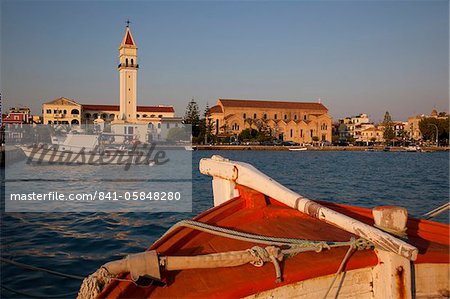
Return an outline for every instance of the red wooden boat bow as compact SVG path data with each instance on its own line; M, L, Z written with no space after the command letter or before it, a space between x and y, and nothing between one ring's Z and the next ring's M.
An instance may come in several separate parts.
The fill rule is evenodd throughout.
M407 217L404 210L393 207L378 208L374 212L369 209L307 199L281 185L248 164L229 161L218 157L201 160L200 172L213 176L214 201L216 205L193 219L197 222L185 222L171 230L151 246L145 264L121 261L123 267L130 266L132 274L124 273L109 282L97 298L145 298L149 297L174 298L194 298L280 297L323 298L327 293L354 298L411 298L415 296L444 296L449 294L449 225ZM286 256L289 250L301 247L290 244L290 239L305 240L304 247L310 246L310 250ZM134 282L144 272L154 278L152 286L137 286ZM349 250L349 240L362 238L366 245L365 250ZM339 246L318 250L320 240L324 245L342 241ZM406 228L407 240L381 230L400 233ZM266 243L255 239L259 236L275 237ZM85 292L80 292L80 298L90 298ZM335 276L341 266L343 273ZM373 243L376 249L367 249ZM281 274L283 279L275 280Z

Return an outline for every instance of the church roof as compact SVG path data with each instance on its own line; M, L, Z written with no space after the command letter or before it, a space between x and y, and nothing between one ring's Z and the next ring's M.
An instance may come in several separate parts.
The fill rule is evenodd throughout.
M289 109L301 109L316 110L320 110L325 112L329 110L321 103L307 102L294 102L278 101L256 100L227 99L219 99L219 102L225 107L230 107L253 108L266 108Z
M174 108L171 106L137 106L137 112L161 112L174 113ZM119 111L121 106L117 105L96 105L88 104L84 105L83 103L82 108L85 110L106 111Z
M129 27L127 25L125 34L121 43L121 48L122 46L131 47L136 47L136 45L134 41L134 39L132 35Z
M209 110L208 109L209 113L222 113L223 111L221 106L220 105L216 105L212 107Z

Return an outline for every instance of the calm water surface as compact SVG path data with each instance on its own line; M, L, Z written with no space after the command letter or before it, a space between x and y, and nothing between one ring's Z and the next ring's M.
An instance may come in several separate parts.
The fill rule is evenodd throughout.
M397 205L406 207L411 215L418 216L444 203L449 200L449 153L396 153L374 152L295 152L273 151L199 151L193 153L193 213L46 213L2 213L1 250L3 257L32 265L49 268L62 272L84 276L91 273L104 263L111 260L120 258L129 253L143 251L174 223L180 220L193 217L212 206L211 178L201 175L197 169L200 158L218 154L230 159L248 162L286 186L311 199L318 199L367 207L373 207L379 205ZM74 292L78 290L80 282L61 278L42 273L19 269L9 265L1 264L1 283L8 287L41 296ZM2 290L1 298L21 298L21 296ZM438 217L436 221L449 222L448 214ZM52 171L57 176L61 166L55 166Z

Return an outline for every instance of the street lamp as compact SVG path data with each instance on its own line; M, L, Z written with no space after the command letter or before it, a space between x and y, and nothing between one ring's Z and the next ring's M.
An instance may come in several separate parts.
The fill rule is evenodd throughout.
M427 124L430 126L434 126L436 130L436 145L438 148L438 128L436 124Z

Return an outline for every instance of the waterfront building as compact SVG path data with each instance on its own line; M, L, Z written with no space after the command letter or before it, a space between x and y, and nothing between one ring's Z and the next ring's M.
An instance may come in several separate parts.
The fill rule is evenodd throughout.
M420 141L422 139L422 135L419 126L420 121L425 118L428 118L445 119L448 117L448 113L444 112L440 112L440 113L435 109L433 109L430 115L426 115L422 114L409 117L405 128L404 128L407 133L408 137L412 140L416 141Z
M136 44L128 25L126 27L125 34L119 47L119 63L118 67L119 75L119 105L89 104L81 104L71 99L60 97L42 105L43 120L44 124L69 124L73 125L86 124L97 124L110 127L112 132L119 134L139 135L140 141L160 140L164 139L168 129L181 126L182 121L182 117L176 117L173 106L162 105L148 106L137 106L137 72L139 68L137 50Z
M209 115L212 120L214 128L213 133L218 136L235 136L247 128L261 129L261 127L265 127L273 137L281 140L298 142L299 143L311 143L315 140L325 142L331 142L332 138L332 117L328 114L328 110L322 103L304 102L288 102L278 101L256 100L228 99L219 99L216 105L209 109Z
M2 124L28 124L33 122L33 117L32 117L30 108L26 107L13 107L8 110L7 114L3 114L2 117Z
M383 133L383 131L381 127L372 125L373 126L369 126L361 131L361 136L359 141L366 143L373 142L378 142L376 143L384 142Z
M362 136L362 131L374 127L373 123L371 123L367 114L361 112L361 114L354 116L344 118L339 120L340 125L339 126L339 132L340 140L347 140L351 138L355 141L360 142L365 140Z

